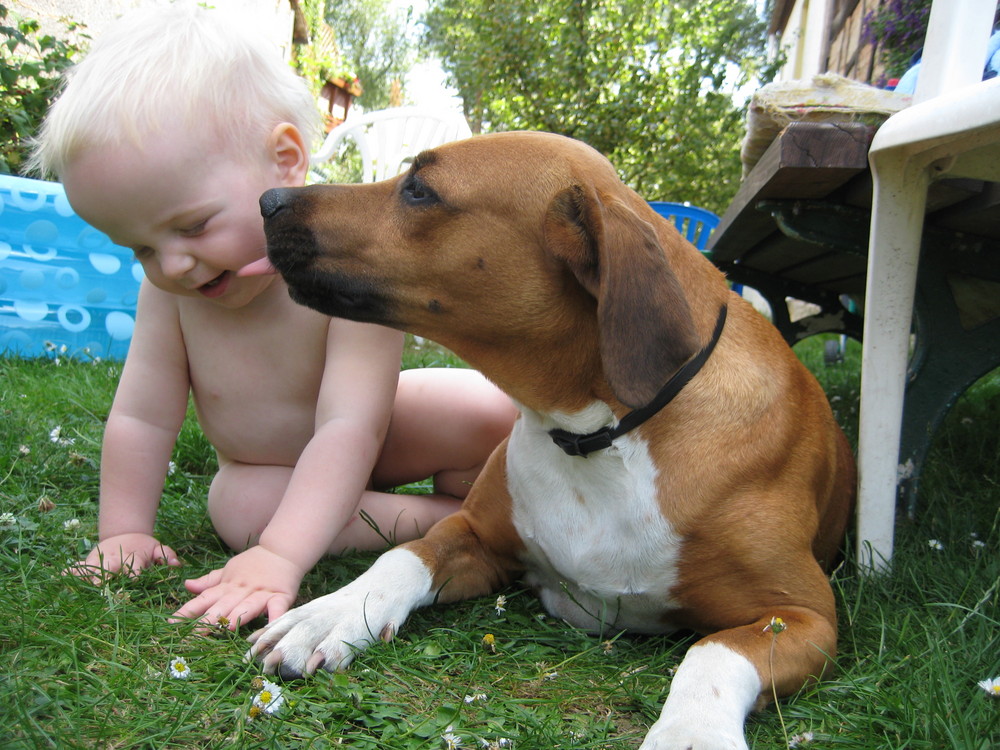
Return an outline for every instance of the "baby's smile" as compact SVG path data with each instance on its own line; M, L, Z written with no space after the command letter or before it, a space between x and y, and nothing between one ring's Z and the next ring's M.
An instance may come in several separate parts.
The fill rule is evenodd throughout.
M224 293L228 285L230 277L230 271L223 271L220 275L198 288L198 291L203 295L210 298L218 297Z

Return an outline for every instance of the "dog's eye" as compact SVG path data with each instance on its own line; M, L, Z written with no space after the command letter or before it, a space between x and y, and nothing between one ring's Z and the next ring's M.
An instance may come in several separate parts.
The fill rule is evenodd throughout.
M414 176L410 176L404 182L402 188L402 195L404 199L408 204L418 206L425 206L437 203L439 199L435 192L428 187L420 180Z

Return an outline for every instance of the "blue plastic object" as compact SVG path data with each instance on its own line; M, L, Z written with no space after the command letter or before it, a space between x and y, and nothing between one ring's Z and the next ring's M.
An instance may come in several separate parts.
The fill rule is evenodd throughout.
M720 217L705 209L687 204L656 201L650 201L649 205L661 216L673 222L680 233L700 251L705 251L709 237L720 221Z
M130 250L113 244L107 236L82 221L71 209L61 184L0 174L0 353L30 357L62 353L78 357L125 358L132 335L137 297L143 271Z

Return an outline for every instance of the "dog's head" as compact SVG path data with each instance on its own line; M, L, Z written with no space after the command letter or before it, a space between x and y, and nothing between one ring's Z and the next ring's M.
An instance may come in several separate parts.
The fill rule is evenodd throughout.
M609 161L580 142L546 133L509 133L474 137L421 153L405 175L376 184L316 186L269 191L261 197L270 260L286 279L295 300L327 314L400 328L441 342L504 385L512 378L490 371L496 353L518 348L526 355L519 360L562 358L578 380L603 374L614 395L627 406L647 403L672 373L701 346L697 323L704 317L709 331L725 289L709 264L638 196L620 181ZM708 301L694 298L706 284Z

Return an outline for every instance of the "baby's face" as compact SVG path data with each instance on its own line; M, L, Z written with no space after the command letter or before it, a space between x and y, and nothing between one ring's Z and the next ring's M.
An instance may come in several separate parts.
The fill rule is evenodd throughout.
M100 146L85 151L71 162L61 178L72 206L83 219L108 235L115 243L133 249L149 280L162 290L179 295L202 298L229 308L241 307L251 301L276 278L271 276L236 277L236 270L264 256L266 243L257 199L264 190L282 185L279 171L262 156L257 161L245 154L235 157L198 140L196 135L166 132L150 138L141 148L129 145Z

